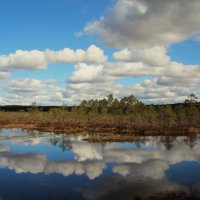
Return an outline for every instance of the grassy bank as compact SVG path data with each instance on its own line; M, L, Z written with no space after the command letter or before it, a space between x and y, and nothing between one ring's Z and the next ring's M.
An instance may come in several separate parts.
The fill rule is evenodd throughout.
M0 128L19 128L36 129L45 131L64 132L68 133L88 131L91 132L107 132L140 135L185 135L195 133L200 133L200 103L194 103L173 104L163 105L145 105L132 97L128 97L124 100L119 101L112 98L109 102L109 98L101 100L83 101L79 106L69 107L55 107L44 110L42 107L32 106L23 110L12 111L8 110L9 111L4 110L0 111Z

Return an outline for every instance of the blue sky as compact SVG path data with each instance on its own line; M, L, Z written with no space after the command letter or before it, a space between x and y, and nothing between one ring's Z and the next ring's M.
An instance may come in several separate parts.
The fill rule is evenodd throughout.
M98 19L99 16L105 12L108 1L103 0L96 2L89 0L84 1L78 0L69 1L65 0L46 0L42 1L38 0L32 0L28 1L24 0L13 1L9 0L0 2L1 7L0 8L1 38L1 53L9 53L18 49L24 49L28 50L37 49L43 50L47 48L54 49L60 49L65 47L74 48L87 48L93 41L89 38L79 38L75 37L75 33L81 31L85 25L86 22L92 19Z
M0 1L0 94L0 104L30 104L34 101L42 105L51 105L74 104L79 103L81 99L102 98L112 92L118 99L125 95L133 94L146 103L182 102L193 91L198 97L199 91L200 70L199 66L200 60L199 54L200 50L200 28L199 15L200 2L196 0L189 1L183 0L166 1L162 0L156 5L154 1L140 0L105 0L97 1L87 0L83 1L79 0L15 0ZM183 11L187 10L187 14Z

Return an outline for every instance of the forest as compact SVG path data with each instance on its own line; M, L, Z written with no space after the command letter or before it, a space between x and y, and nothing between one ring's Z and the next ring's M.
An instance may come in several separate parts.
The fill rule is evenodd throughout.
M100 100L94 99L88 100L83 100L79 105L70 107L65 105L58 107L47 107L37 106L36 102L29 106L10 106L0 107L0 127L9 127L13 128L17 127L38 129L51 131L74 132L86 131L97 132L107 132L128 133L132 133L141 135L174 134L199 133L200 127L200 104L196 95L192 93L188 97L183 103L176 104L154 105L146 105L138 100L134 95L125 96L121 100L117 99L111 94L105 98Z

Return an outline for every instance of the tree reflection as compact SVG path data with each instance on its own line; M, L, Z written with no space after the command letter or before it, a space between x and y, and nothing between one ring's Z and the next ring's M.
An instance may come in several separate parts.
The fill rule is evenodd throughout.
M72 148L70 139L67 137L66 139L65 134L62 134L62 136L61 141L60 141L58 146L62 149L63 153L64 152L67 150L71 150Z
M141 145L145 144L145 143L142 138L141 141L135 141L134 143L137 148L137 149L141 149Z
M191 149L194 148L194 147L197 143L198 136L196 135L191 135L185 138L184 139L185 144L189 146Z
M52 137L50 137L49 142L53 145L58 147L62 149L63 152L67 151L65 150L70 150L72 149L71 142L69 137L65 137L67 136L64 134L61 135L63 136L56 134L54 132Z
M165 146L167 150L171 150L173 148L176 141L178 137L170 136L162 136L160 139L161 143L165 145L163 146ZM199 138L200 137L196 134L191 134L193 135L182 137L181 136L181 141L183 142L192 149L193 148L197 145L197 141Z
M170 136L164 136L166 137L161 137L161 142L163 143L167 150L171 150L174 146L174 142L176 141L176 137Z
M50 137L49 142L51 144L54 146L57 146L57 144L59 141L59 140L55 135L55 133L53 133L53 137Z

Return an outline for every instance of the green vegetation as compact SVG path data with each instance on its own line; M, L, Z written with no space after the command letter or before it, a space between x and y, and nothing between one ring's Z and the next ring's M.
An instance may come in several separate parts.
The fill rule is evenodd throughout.
M88 101L84 100L81 102L79 106L68 107L66 106L50 108L46 111L43 111L43 107L38 107L35 103L27 109L15 112L7 111L0 111L0 125L5 126L9 124L20 124L33 125L38 128L46 130L59 130L66 131L66 130L78 132L79 131L105 131L120 132L142 134L148 134L148 130L150 134L160 132L158 133L174 131L180 132L192 127L194 132L199 131L200 125L200 104L198 103L198 99L193 93L181 104L153 105L145 105L139 101L132 95L123 98L119 100L110 95L106 98L100 100L92 99Z

